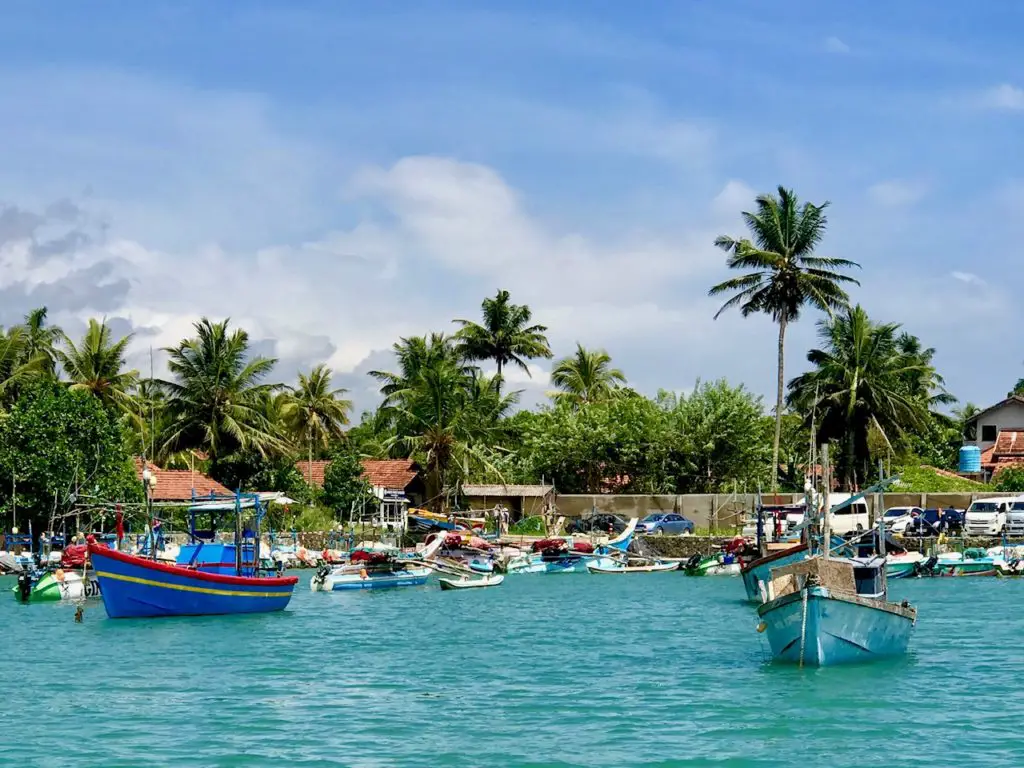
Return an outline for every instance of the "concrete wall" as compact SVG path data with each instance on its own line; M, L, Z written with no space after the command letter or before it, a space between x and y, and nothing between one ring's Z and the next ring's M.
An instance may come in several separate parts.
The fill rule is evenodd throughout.
M757 498L755 494L688 494L684 495L559 495L556 500L559 515L571 518L589 515L593 509L599 513L610 513L625 517L642 517L655 512L679 512L694 521L696 528L728 531L740 525L743 519L753 512ZM884 493L883 510L895 506L918 506L924 508L947 508L966 509L974 499L1007 495L993 492L979 493L946 493L924 494ZM803 494L778 494L771 497L772 503L786 504L803 502ZM866 499L869 509L874 514L874 495Z
M987 441L982 441L983 426L995 426L997 430L1006 429L1024 429L1024 404L1014 401L983 415L978 419L976 443L983 451L995 443L991 440Z

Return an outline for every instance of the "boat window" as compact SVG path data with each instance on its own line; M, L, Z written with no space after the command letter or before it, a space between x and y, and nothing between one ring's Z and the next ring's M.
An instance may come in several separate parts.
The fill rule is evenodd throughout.
M871 566L866 567L854 567L854 576L857 594L863 596L877 596L883 594L882 574L880 568Z

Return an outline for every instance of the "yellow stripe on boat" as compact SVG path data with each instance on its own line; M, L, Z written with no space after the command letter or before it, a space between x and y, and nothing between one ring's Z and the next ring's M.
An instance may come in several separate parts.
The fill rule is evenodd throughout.
M96 576L122 581L156 587L166 588L175 590L222 596L235 596L277 598L289 596L292 591L268 592L253 592L228 590L200 587L188 585L173 584L136 577L100 571L96 571Z

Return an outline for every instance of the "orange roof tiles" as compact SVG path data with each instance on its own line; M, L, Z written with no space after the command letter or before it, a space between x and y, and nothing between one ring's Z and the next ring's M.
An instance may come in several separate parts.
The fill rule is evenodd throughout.
M198 471L184 470L165 470L152 463L148 463L149 469L155 476L157 481L152 495L153 501L190 501L195 497L209 496L211 492L216 495L229 495L234 492ZM136 470L140 483L142 482L143 462L141 458L135 457Z
M362 463L364 468L363 475L372 486L395 490L403 490L419 475L419 466L410 459L364 459ZM298 461L295 466L304 480L318 487L323 487L326 468L330 464L330 460Z

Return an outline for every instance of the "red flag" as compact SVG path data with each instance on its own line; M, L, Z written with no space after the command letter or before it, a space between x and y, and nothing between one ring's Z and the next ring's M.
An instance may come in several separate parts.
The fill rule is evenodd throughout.
M119 546L124 537L124 525L122 508L120 504L115 506L116 514L116 529L117 539Z

